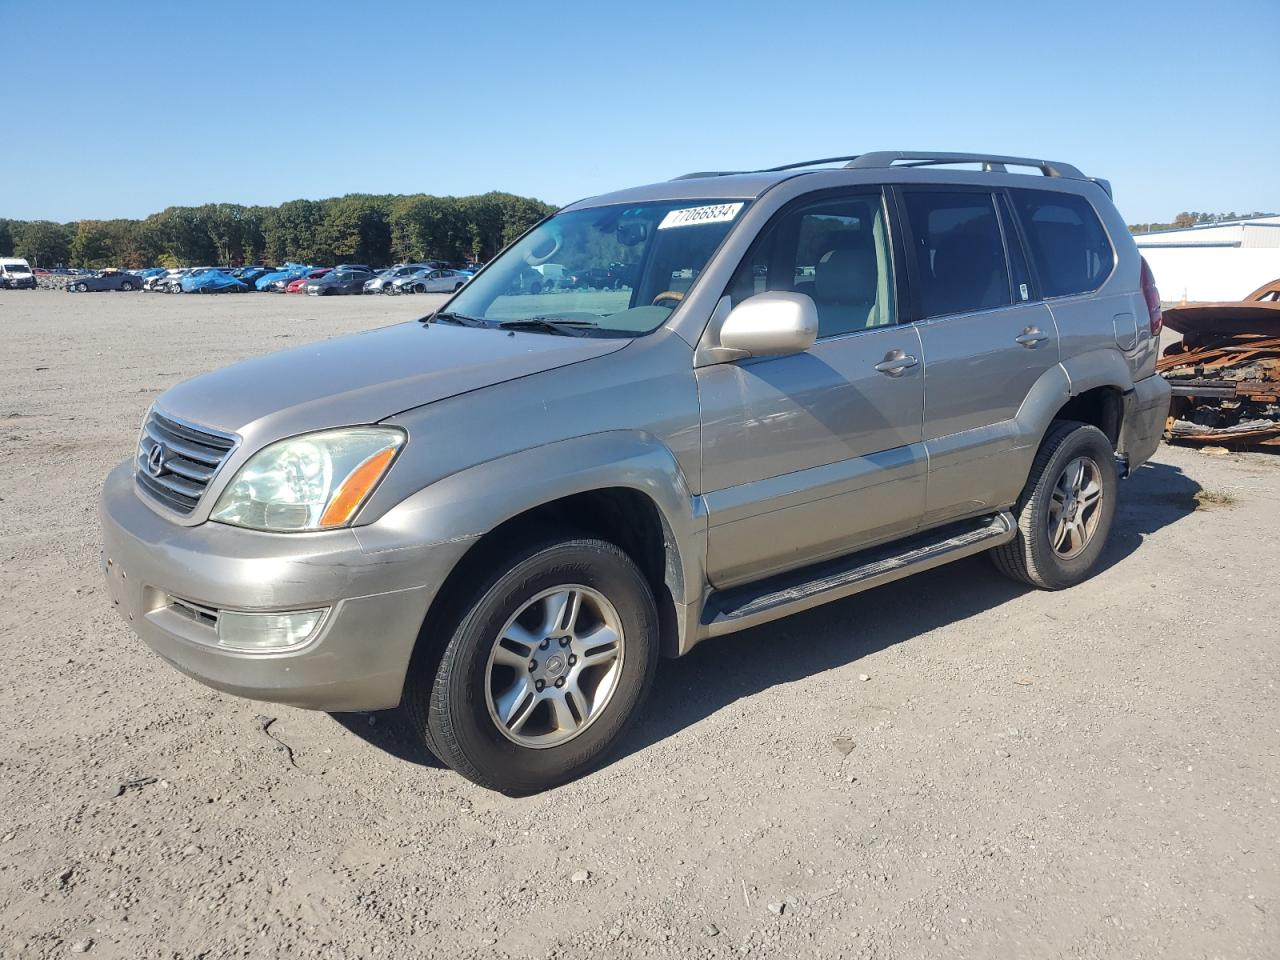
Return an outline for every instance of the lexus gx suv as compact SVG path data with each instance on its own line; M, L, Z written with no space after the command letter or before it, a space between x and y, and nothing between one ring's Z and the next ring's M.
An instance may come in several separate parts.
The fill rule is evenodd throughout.
M988 155L881 152L749 172L707 172L578 201L532 227L427 318L252 359L187 381L160 395L146 417L135 455L109 474L102 497L105 578L120 613L153 650L189 676L231 694L329 711L399 710L430 751L474 782L514 794L541 790L584 773L616 744L646 696L658 657L983 551L999 572L1041 589L1069 589L1094 571L1114 520L1119 480L1156 450L1169 404L1169 386L1154 373L1161 319L1159 295L1104 182L1063 163ZM610 284L556 282L556 278L610 275Z

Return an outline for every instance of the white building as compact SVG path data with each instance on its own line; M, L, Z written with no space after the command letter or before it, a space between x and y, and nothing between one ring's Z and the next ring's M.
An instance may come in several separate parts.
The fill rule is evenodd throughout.
M1137 245L1153 272L1164 302L1239 300L1262 285L1280 277L1280 215L1199 225L1134 235Z

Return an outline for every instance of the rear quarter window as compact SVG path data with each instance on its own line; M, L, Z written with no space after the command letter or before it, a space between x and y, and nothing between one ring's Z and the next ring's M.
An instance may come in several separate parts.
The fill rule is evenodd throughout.
M1013 189L1011 195L1023 229L1044 297L1058 297L1089 292L1097 289L1111 273L1114 262L1114 251L1097 213L1088 201L1078 195L1048 191Z

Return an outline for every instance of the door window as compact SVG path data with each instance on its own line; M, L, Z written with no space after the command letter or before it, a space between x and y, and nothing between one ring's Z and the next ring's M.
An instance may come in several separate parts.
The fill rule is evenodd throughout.
M1096 290L1110 274L1114 263L1114 253L1107 235L1093 207L1081 196L1052 191L1013 189L1011 193L1025 232L1044 297L1057 297Z
M925 318L997 308L1011 304L1010 282L1001 233L992 196L988 193L905 190L903 196L911 231L921 316Z
M882 196L878 193L817 200L789 210L767 227L739 267L727 292L734 305L757 293L782 291L808 294L817 306L820 339L895 323L893 272Z

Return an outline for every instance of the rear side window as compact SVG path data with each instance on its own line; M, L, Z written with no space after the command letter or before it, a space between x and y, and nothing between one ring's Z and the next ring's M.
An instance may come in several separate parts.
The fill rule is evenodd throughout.
M1039 277L1042 296L1057 297L1096 290L1111 273L1114 261L1114 251L1094 208L1082 197L1072 194L1036 190L1014 189L1011 193L1024 230L1032 259Z
M986 193L905 190L903 195L913 243L918 291L922 318L970 312L1006 306L1011 303L1009 277L1003 242L993 197Z

